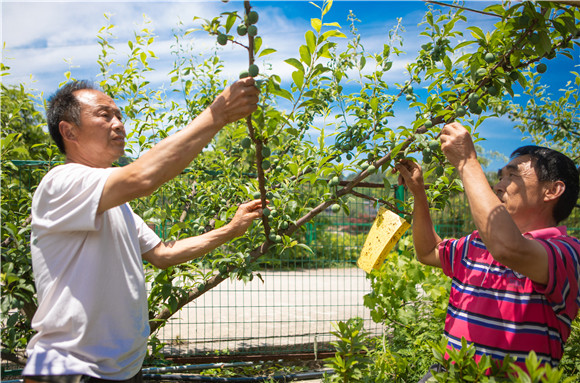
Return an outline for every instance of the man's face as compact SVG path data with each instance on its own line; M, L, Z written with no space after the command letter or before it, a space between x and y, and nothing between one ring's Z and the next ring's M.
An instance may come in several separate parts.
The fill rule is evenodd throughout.
M524 229L527 225L531 223L541 210L546 208L544 201L544 183L540 182L533 166L531 157L527 154L513 159L503 168L499 172L499 182L493 187L494 191L520 229Z
M77 137L81 158L87 161L87 164L98 167L109 167L116 160L124 154L125 138L125 131L120 110L109 96L99 91L95 90L84 89L74 93L81 105L80 125L77 130Z

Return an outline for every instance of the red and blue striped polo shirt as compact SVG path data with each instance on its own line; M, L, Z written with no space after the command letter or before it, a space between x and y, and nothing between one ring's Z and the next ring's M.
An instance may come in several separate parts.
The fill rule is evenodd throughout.
M452 279L452 284L445 326L445 333L448 339L448 345L460 349L462 337L475 346L477 361L484 353L495 359L502 359L508 354L517 359L517 364L525 368L524 361L531 350L535 351L539 359L554 366L558 365L563 353L563 346L571 332L571 323L576 316L580 305L579 283L580 279L580 240L566 235L566 226L543 229L524 234L529 238L534 238L545 247L549 257L549 281L547 285L538 284L494 260L476 231L464 238L444 240L438 247L444 273Z

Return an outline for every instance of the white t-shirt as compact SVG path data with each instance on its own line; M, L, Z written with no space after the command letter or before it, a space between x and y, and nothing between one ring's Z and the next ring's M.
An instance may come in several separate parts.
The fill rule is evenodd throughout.
M160 239L127 204L110 209L101 214L96 213L106 179L116 168L92 168L78 164L66 164L52 169L42 180L33 197L32 214L31 256L39 304L31 325L37 332L28 345L29 358L23 375L61 375L80 374L115 380L129 379L140 370L146 351L147 339L149 335L148 314L143 265L141 255L159 244Z

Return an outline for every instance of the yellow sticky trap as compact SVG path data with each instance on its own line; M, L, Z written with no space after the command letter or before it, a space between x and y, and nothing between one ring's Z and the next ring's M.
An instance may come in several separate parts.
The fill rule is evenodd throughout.
M384 261L391 250L405 232L411 225L403 218L389 210L381 206L363 246L361 253L357 262L357 266L369 273L374 268L379 268Z

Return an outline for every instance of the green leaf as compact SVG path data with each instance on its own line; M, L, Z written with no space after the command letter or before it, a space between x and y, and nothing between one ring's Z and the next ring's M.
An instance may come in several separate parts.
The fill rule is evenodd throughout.
M509 59L512 67L517 68L520 64L520 54L519 56L518 52L514 52L514 54L510 55Z
M311 1L308 3L314 6L319 9L321 9L321 7L315 3Z
M295 246L301 248L305 250L306 250L312 254L314 254L313 250L308 246L307 245L302 243L299 243Z
M454 49L455 50L457 50L470 45L473 44L477 43L477 42L473 40L468 40L470 41L465 41L457 45Z
M325 7L324 8L322 12L323 17L328 11L329 11L332 6L333 2L333 0L328 0Z
M311 64L311 55L307 46L303 45L299 47L299 50L301 59L306 65L310 66Z
M288 90L277 87L269 87L269 90L272 95L280 96L281 97L286 99L290 101L293 101L294 99L292 95Z
M473 36L480 39L485 40L485 35L481 28L480 28L476 26L470 26L472 27L467 27L466 29L471 31Z
M537 54L541 56L551 51L552 47L552 43L550 38L546 31L541 31L538 33L540 40L539 38Z
M430 12L428 12L425 17L426 17L426 19L429 25L433 25L433 14Z
M385 177L383 178L384 190L390 190L391 188L391 184L387 177Z
M361 56L358 67L360 69L358 70L363 70L366 65L366 60L365 56Z
M303 72L304 72L304 67L302 63L298 60L294 58L290 58L290 59L285 60L286 63L291 65L297 69Z
M452 67L452 63L450 58L448 57L450 56L445 56L443 60L443 62L447 71L451 71Z
M254 38L254 54L257 54L259 51L261 47L262 43L262 38L258 36Z
M518 77L518 82L522 88L526 89L528 86L528 82L525 76L524 76L520 74Z
M288 164L288 169L292 175L297 176L299 172L299 169L298 164L291 162L289 163Z
M237 20L237 16L235 12L231 12L228 16L225 27L226 33L230 33L229 32L236 21Z
M334 47L337 44L330 42L328 42L325 44L320 48L318 53L319 57L322 57L331 59L332 57L331 53L330 52L330 48Z
M302 88L304 81L304 72L300 71L302 70L297 70L292 73L292 78L294 82L298 88Z
M377 110L379 101L378 98L375 97L371 99L370 104L371 107L373 112L376 112Z
M391 151L391 158L395 158L402 148L405 143L403 142L395 146Z
M322 22L320 19L316 18L312 18L311 21L311 25L314 30L319 33L320 33L321 28L322 26Z
M316 46L316 38L315 34L311 31L310 30L305 33L305 38L309 52L311 55L315 52Z
M277 52L277 50L272 48L267 48L260 52L260 53L258 57L262 57L273 53Z
M346 38L346 35L341 32L337 30L330 30L328 31L323 33L323 34L320 38L321 41L325 41L326 40L330 37Z
M176 312L178 307L178 303L176 297L172 295L169 298L170 309L172 313Z
M307 100L302 103L298 106L300 108L314 105L318 105L326 107L327 106L325 102L319 99L313 98L308 100Z

